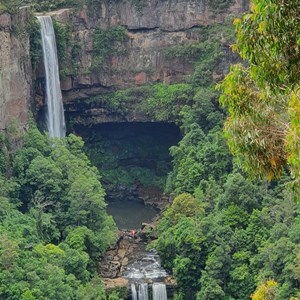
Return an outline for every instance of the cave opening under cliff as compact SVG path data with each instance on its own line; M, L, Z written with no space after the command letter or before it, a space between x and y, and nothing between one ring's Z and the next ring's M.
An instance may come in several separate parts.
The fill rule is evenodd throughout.
M169 153L169 148L179 142L181 138L181 133L179 127L172 123L154 122L123 122L121 123L104 123L91 126L75 125L74 128L75 133L83 138L85 142L85 150L92 163L99 169L101 176L101 181L105 188L106 192L106 199L108 203L108 210L114 217L119 228L134 228L142 222L148 222L158 213L153 207L159 207L163 201L162 197L167 175L171 170L172 159ZM132 214L133 218L128 217L128 214ZM149 204L147 207L143 204Z

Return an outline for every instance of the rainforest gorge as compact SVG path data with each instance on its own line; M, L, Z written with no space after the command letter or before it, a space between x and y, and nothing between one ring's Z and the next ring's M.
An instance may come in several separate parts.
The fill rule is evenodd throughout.
M299 185L299 94L300 34L299 5L298 1L236 0L62 0L38 1L0 0L0 298L12 300L107 299L137 299L126 280L120 285L107 286L104 276L114 279L123 277L129 260L133 260L121 246L128 240L158 252L163 267L172 279L172 291L167 297L177 300L193 300L300 299L300 230ZM59 72L67 135L63 138L50 138L47 133L45 72L38 15L51 16L54 26L59 65ZM153 214L147 217L149 210L138 217L134 207L141 204L151 209ZM114 214L116 202L123 212L121 222ZM155 214L155 222L137 227L131 220L150 223ZM139 233L135 236L127 233L131 228ZM106 274L107 264L116 268ZM166 300L153 294L153 300Z

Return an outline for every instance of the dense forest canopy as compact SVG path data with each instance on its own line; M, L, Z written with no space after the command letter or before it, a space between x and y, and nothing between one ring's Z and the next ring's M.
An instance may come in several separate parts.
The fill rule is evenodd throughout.
M300 34L299 5L298 1L274 1L254 0L251 4L251 11L241 19L236 19L236 43L231 47L245 59L243 63L231 67L231 71L219 86L222 91L220 102L228 108L228 117L225 123L225 132L232 153L237 156L238 160L231 158L225 148L221 152L220 143L209 145L209 153L213 148L216 155L211 160L208 152L201 160L201 153L206 150L207 140L201 148L200 143L213 134L215 140L220 130L213 129L201 136L201 129L195 123L192 130L184 136L178 147L170 150L174 156L175 190L178 194L170 208L168 208L158 226L159 237L156 246L167 269L173 269L179 289L175 299L249 299L250 295L254 299L300 299L300 281L297 273L299 261L299 204L296 192L286 188L286 184L292 181L297 188L299 173L299 78L300 50L299 38ZM266 178L273 181L267 182L260 179L250 181L240 166L252 177ZM190 207L195 209L196 214L191 214Z
M86 156L82 151L83 143L79 137L71 135L64 139L51 139L40 133L36 126L32 125L24 136L24 145L9 159L7 150L10 146L7 138L11 141L19 134L16 127L10 125L9 134L5 137L1 135L1 156L2 160L0 180L1 184L0 201L0 299L105 299L105 292L100 279L97 274L97 261L109 245L115 243L117 231L113 220L106 212L104 198L105 193L99 181L99 174L96 168L91 166ZM115 292L109 299L120 299Z
M300 299L300 208L295 191L286 187L292 180L297 187L299 178L299 102L300 26L298 1L254 0L251 5L251 12L235 22L237 31L236 42L232 47L244 60L242 64L232 66L231 71L219 87L222 91L220 101L227 108L222 110L216 101L219 95L215 88L212 71L223 57L219 33L222 29L226 41L232 41L233 34L229 25L201 27L205 37L198 46L167 49L169 55L185 56L192 49L195 71L186 83L166 87L162 84L145 86L130 90L118 91L112 97L112 106L122 110L137 92L148 95L143 105L160 122L171 116L180 127L183 135L182 140L170 149L174 166L168 177L164 191L175 195L174 201L166 210L157 227L158 239L152 244L160 254L164 267L175 275L177 283L174 299L220 300L249 299ZM0 298L12 300L59 299L125 299L119 290L107 295L97 273L97 262L108 246L116 241L116 227L111 217L106 214L105 192L99 180L101 172L91 165L84 151L82 139L72 134L61 140L53 140L44 135L32 123L24 138L24 146L16 151L12 142L21 135L14 124L10 124L5 134L0 135ZM57 1L36 1L36 9L45 10L74 5L74 1ZM18 5L26 2L1 0L0 11L12 10ZM230 154L223 133L223 125L226 114L225 131L231 151L238 159ZM87 5L94 5L97 0L87 0ZM247 173L258 178L249 181ZM100 29L98 36L107 36Z

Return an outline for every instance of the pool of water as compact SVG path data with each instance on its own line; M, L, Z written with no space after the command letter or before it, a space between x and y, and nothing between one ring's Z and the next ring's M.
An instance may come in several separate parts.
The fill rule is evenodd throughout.
M157 210L150 206L145 206L143 202L138 200L123 200L121 201L109 201L107 209L108 213L112 215L119 229L139 229L143 222L149 223L157 214Z

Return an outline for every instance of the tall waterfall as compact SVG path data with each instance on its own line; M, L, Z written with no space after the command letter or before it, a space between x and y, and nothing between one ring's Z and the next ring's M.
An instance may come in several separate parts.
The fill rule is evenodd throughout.
M147 283L143 283L139 285L139 300L148 300L148 285Z
M153 293L153 300L167 300L167 296L166 285L163 283L154 283L152 287Z
M44 64L46 80L46 96L47 112L46 116L49 135L51 137L64 137L66 132L61 90L60 87L59 74L57 53L55 36L51 16L37 16L38 19L41 25L42 46L43 52Z

